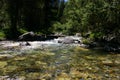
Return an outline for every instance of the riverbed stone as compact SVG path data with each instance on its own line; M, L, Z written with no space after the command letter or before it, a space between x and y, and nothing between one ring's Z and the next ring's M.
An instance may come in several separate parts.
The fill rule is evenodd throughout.
M111 66L115 64L110 60L109 60L102 61L102 64L104 65Z
M5 61L0 61L0 68L4 68L7 64L7 62Z

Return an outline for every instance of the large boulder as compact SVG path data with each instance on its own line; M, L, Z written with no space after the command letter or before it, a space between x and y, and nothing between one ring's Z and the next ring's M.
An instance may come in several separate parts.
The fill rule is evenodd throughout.
M58 40L58 43L69 44L76 43L80 43L80 40L69 37L66 37L60 40Z
M58 36L52 35L38 35L31 31L32 32L28 32L23 34L19 36L18 40L21 41L41 41L50 40L56 38L58 38Z
M32 32L28 32L23 34L19 36L18 40L25 41L31 41L35 40L36 36L34 32L30 31Z
M74 43L74 39L70 38L65 38L62 42L62 43L67 44L69 44Z

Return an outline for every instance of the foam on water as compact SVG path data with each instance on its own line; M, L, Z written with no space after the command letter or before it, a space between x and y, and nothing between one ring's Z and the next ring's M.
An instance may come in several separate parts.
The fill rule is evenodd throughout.
M56 39L44 41L26 41L31 45L26 45L26 42L24 41L18 41L20 42L12 41L2 41L0 42L1 48L5 48L5 52L2 53L6 53L8 51L9 52L13 51L12 52L20 53L26 51L30 50L28 51L32 50L31 51L35 49L39 49L52 48L57 48L58 46L58 48L62 47L62 48L67 45L66 43L65 45L61 43L58 43L58 41L61 41L65 39L66 38L70 38L78 40L79 40L83 39L80 37L72 36L68 36L66 37L61 37ZM67 44L70 46L72 45L73 46L77 46L81 44Z

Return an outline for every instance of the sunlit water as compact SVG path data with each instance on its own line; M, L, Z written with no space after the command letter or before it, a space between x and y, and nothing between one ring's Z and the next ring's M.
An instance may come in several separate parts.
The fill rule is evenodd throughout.
M31 51L38 49L41 49L42 50L51 48L52 49L67 48L66 46L72 47L73 46L80 46L80 44L70 43L72 44L66 44L58 43L59 40L62 40L69 37L63 37L64 38L53 39L54 40L40 41L26 41L31 45L26 45L26 43L24 40L23 42L21 41L18 42L14 41L2 41L0 42L1 48L0 54L9 53L14 53L15 51L16 55L18 52L18 54L28 51L26 52ZM81 37L77 37L69 36L70 37L69 38L76 39L81 40L82 38Z
M4 41L0 42L1 47L0 52L0 80L120 80L120 55L97 50L91 50L79 47L82 45L85 45L83 44L66 44L58 43L58 40L62 40L64 38L59 38L57 39L56 39L48 41L34 41L28 42L32 45L28 46L24 45L27 42L20 42L8 41ZM20 45L20 43L24 44L22 45ZM74 37L77 38L79 37Z

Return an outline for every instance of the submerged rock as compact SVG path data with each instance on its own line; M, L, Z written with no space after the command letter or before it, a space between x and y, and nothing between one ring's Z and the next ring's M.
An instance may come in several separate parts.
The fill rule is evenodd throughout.
M7 62L5 61L0 61L0 68L4 68L7 64Z

